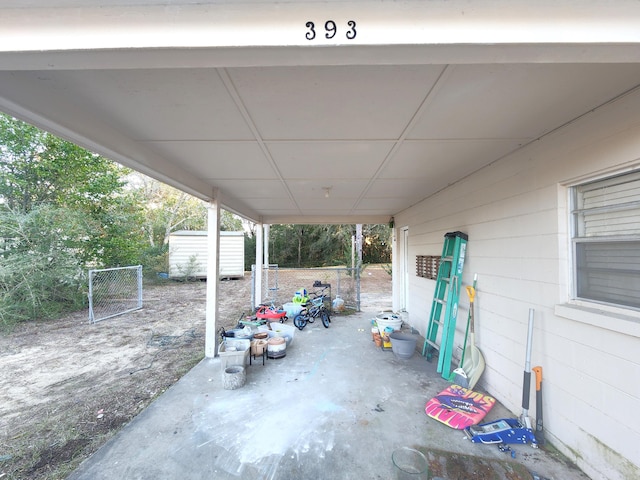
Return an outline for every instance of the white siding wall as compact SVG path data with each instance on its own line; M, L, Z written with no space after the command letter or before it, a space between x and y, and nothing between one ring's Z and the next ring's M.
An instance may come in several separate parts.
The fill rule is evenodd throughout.
M220 277L238 278L244 276L244 234L233 232L220 232L220 254L219 263Z
M640 314L633 311L609 312L570 304L570 260L567 187L575 182L640 166L640 93L636 92L587 115L578 121L545 137L519 152L491 165L395 217L397 228L409 226L409 322L425 334L435 282L415 276L415 255L440 255L445 232L459 230L469 234L464 283L471 284L474 273L478 274L476 305L476 339L486 358L487 368L479 384L500 400L517 415L521 413L522 386L529 307L535 309L532 366L541 365L544 370L544 418L548 439L595 479L621 479L640 478L640 369ZM456 345L462 343L469 302L462 293ZM532 392L530 413L535 411L535 396Z
M169 277L184 277L185 267L189 264L191 256L195 256L197 267L196 272L188 272L196 278L207 278L207 260L208 256L207 243L207 232L193 231L181 231L170 234L169 247ZM220 256L219 263L220 277L244 277L244 234L240 232L224 232L220 233Z

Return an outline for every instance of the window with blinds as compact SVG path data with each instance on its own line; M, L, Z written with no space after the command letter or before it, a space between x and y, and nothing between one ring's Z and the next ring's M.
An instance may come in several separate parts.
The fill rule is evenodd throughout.
M635 172L577 186L572 189L572 202L575 290L577 298L636 308L640 308L640 172Z

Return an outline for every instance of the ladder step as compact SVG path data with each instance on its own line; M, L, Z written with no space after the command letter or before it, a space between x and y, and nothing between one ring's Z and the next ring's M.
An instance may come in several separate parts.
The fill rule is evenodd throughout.
M439 350L440 348L440 346L436 343L428 339L427 338L426 343L432 347L436 350Z
M445 303L447 302L443 299L434 299L433 301L437 303L439 303L443 305L447 304Z

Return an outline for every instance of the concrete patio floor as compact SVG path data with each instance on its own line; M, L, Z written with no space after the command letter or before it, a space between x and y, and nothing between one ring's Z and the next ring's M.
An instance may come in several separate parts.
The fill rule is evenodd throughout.
M284 358L267 360L263 367L261 357L247 367L247 383L237 390L225 390L222 383L220 358L205 359L160 397L74 472L69 480L134 479L203 479L212 480L263 479L282 480L305 479L396 479L391 457L393 450L407 446L426 452L451 452L454 461L468 455L479 457L497 473L492 477L469 475L466 479L497 478L514 478L501 475L505 462L518 462L525 470L553 480L585 480L586 476L550 452L527 445L513 445L515 460L494 445L475 444L465 439L461 431L452 429L426 416L424 408L427 401L449 385L436 371L437 361L429 362L417 352L410 360L397 360L391 351L383 351L372 342L370 322L377 312L366 311L350 316L335 316L328 330L318 321L295 334ZM514 416L498 403L484 421Z

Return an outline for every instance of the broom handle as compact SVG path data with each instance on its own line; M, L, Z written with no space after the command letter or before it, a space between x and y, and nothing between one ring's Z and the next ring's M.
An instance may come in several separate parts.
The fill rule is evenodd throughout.
M527 340L526 354L524 375L522 404L523 410L522 417L526 428L531 429L531 422L528 414L530 394L531 376L531 355L533 331L534 309L530 308L529 313L528 331Z
M463 344L462 353L459 365L460 367L463 365L465 356L466 348L471 320L473 314L474 302L475 291L477 282L477 274L475 274L473 284L473 297L467 289L470 300L470 304L465 335Z

